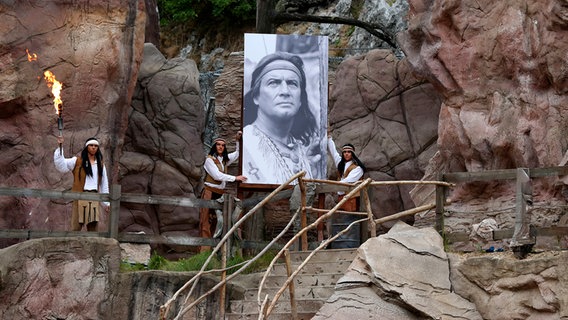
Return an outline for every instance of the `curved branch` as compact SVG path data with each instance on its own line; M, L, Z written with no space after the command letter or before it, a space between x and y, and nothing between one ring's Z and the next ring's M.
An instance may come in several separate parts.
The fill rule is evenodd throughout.
M296 21L320 23L342 24L351 25L362 28L386 43L394 49L398 49L394 35L387 31L387 28L380 24L372 24L359 20L348 18L324 16L318 16L302 14L278 12L274 12L272 15L272 20L274 27L287 22Z

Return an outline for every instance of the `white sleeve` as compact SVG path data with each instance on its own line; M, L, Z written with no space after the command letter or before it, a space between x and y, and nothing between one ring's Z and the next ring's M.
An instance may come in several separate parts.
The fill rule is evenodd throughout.
M231 182L235 181L236 177L231 175L226 174L220 171L211 158L207 157L204 166L206 171L214 180L221 181Z
M54 153L54 163L55 167L59 172L64 173L69 172L74 168L77 158L75 157L69 158L65 158L59 148L57 148Z
M361 167L359 166L357 166L357 167L350 171L348 175L340 180L341 182L352 183L356 182L357 181L362 177L364 173Z
M228 153L229 160L227 164L227 166L231 164L238 159L239 155L240 148L240 144L239 141L236 141L236 144L235 151L229 154Z
M107 173L106 166L103 166L103 170L102 179L100 187L100 193L109 193L109 188L108 177ZM108 207L111 204L108 202L101 202L103 205Z
M333 158L335 165L336 168L337 166L341 160L341 156L338 151L337 152L336 145L330 135L328 138L328 150Z

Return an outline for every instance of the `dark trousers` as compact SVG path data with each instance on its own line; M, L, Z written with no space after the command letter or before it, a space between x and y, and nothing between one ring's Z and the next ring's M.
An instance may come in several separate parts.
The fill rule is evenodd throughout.
M214 210L207 208L200 208L200 237L205 238L211 238L216 228L217 219ZM222 196L222 190L205 187L203 190L201 197L204 200L216 200ZM211 250L211 246L200 246L200 252Z

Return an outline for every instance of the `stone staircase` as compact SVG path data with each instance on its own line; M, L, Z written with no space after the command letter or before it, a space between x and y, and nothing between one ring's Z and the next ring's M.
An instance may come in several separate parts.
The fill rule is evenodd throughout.
M334 293L336 281L342 277L356 255L356 248L354 249L329 249L318 252L294 279L296 304L298 320L304 320L311 319L326 301ZM233 294L229 303L229 308L224 319L230 320L259 319L257 297L259 283L263 274L240 282L242 289L239 293ZM261 297L262 301L267 293L271 300L287 278L286 267L283 262L275 265L265 282ZM288 320L292 319L290 307L289 291L287 288L279 299L272 312L268 317L269 320ZM292 272L303 262L310 252L296 252L291 252Z

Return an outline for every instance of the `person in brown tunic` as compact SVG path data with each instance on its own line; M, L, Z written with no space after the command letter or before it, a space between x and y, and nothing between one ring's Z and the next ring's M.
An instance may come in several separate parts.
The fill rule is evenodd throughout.
M54 153L54 164L57 170L62 173L72 172L74 178L71 190L75 192L92 192L109 193L109 188L107 172L104 165L102 152L100 151L99 142L96 138L88 138L80 156L74 156L70 158L65 158L62 149L57 148ZM76 200L73 203L73 207L71 219L71 231L80 231L85 224L87 231L98 231L98 223L100 219L100 206L98 201ZM111 205L107 202L101 202L107 214ZM63 136L58 136L57 140L60 145L64 142Z
M243 182L247 182L247 177L240 175L234 176L227 173L228 166L239 158L240 142L242 131L238 131L236 138L236 148L234 152L228 153L226 149L226 140L222 138L215 138L205 161L204 166L206 174L201 198L205 200L212 200L219 199L225 192L226 183L236 181ZM208 208L200 208L200 237L205 238L218 237L221 229L216 225L217 220L216 213ZM209 250L210 246L202 246L200 249L201 252Z

